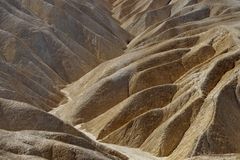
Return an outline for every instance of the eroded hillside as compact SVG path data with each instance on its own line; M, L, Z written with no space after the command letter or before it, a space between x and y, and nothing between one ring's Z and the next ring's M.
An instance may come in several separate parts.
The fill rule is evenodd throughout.
M194 160L209 159L240 159L240 92L239 88L240 52L239 42L240 28L240 1L236 0L61 0L0 0L0 58L1 69L0 112L1 116L0 129L0 147L2 158L17 159L61 159L65 160L84 159L141 159L165 159L173 160L190 159ZM85 130L95 136L99 142L89 138L81 131Z

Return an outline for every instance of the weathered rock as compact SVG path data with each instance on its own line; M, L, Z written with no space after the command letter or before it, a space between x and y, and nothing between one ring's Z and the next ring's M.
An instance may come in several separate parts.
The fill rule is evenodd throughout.
M134 159L138 160L165 159L170 160L239 159L240 147L240 94L239 85L240 65L239 30L240 4L238 0L63 0L0 0L0 159L61 159L66 160L77 159ZM101 144L91 139L83 133L83 129L94 135Z
M238 124L240 123L239 92L238 84L240 52L238 44L239 40L239 11L240 7L238 1L212 1L208 0L202 1L183 0L161 1L144 1L117 0L112 2L113 16L121 22L123 27L136 37L129 44L125 54L102 64L63 90L69 97L69 101L51 113L74 125L79 125L96 136L100 141L131 147L135 147L160 157L167 157L167 159L184 159L198 156L203 158L213 155L220 157L225 155L231 159L230 153L239 153L239 138L240 132ZM166 87L162 92L156 92L156 88Z

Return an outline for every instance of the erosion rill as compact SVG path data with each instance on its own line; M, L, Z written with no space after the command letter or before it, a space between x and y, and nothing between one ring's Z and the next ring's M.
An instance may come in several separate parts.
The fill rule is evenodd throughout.
M240 158L240 0L235 0L0 0L0 160L103 160L188 160L236 160Z

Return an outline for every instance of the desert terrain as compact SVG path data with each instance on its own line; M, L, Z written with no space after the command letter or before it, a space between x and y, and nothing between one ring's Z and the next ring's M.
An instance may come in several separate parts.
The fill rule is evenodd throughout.
M240 160L240 0L235 0L0 0L0 160L142 160Z

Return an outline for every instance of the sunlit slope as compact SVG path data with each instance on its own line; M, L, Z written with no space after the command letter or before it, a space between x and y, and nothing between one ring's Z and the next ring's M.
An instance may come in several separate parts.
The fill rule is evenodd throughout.
M113 16L121 22L123 27L136 36L129 44L125 54L117 58L103 63L77 81L67 87L64 91L69 98L67 102L52 112L65 121L73 125L79 125L96 136L100 141L131 147L139 148L160 157L166 157L170 159L185 159L193 156L219 154L240 153L240 134L239 79L239 62L240 58L239 41L239 20L240 12L239 1L216 1L208 0L202 1L186 0L164 1L144 1L117 0L112 2Z

